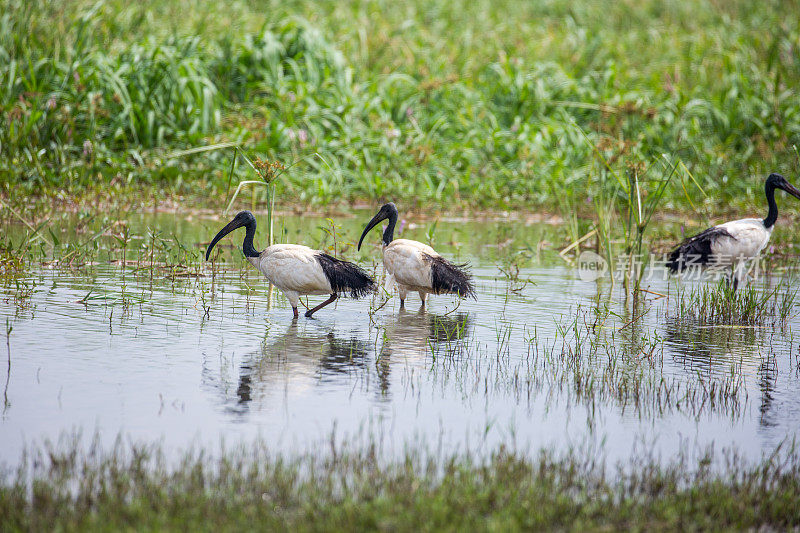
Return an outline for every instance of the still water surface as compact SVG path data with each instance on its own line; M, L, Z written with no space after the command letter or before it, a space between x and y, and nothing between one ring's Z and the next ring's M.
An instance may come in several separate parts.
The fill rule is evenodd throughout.
M0 323L11 323L11 365L0 422L0 462L15 464L26 446L76 431L111 443L119 434L132 441L160 442L173 451L196 445L234 444L260 438L279 451L314 450L331 437L347 442L381 441L389 453L417 444L447 452L489 450L504 442L534 452L542 447L599 446L612 461L644 448L666 459L683 449L735 447L752 459L797 436L800 425L800 375L798 369L797 308L785 327L702 327L674 318L674 284L657 275L647 285L651 293L672 294L672 301L654 296L644 307L644 316L631 327L620 294L606 283L585 282L547 244L554 230L546 224L440 221L435 228L435 246L450 257L471 262L479 299L459 303L449 296L432 297L423 311L415 294L400 311L396 297L387 303L343 299L309 319L291 320L291 310L279 292L268 298L265 281L231 247L213 275L206 263L198 276L173 276L163 269L151 274L145 262L123 268L107 260L121 257L115 240L101 238L96 263L79 269L49 268L36 261L13 281L5 280L0 295ZM724 382L733 372L741 386L731 408L636 409L606 397L593 402L579 401L570 385L546 380L550 369L533 346L561 348L560 329L586 319L596 302L612 311L603 327L621 344L645 340L657 346L658 364L642 366L646 375L682 384ZM132 233L146 236L130 245L128 259L147 241L147 228L159 228L163 239L177 238L196 255L224 221L161 215L131 219ZM285 240L316 246L333 244L324 220L287 216L279 224ZM337 246L356 240L368 215L341 221ZM424 239L432 224L406 224L403 237ZM379 249L370 247L359 256L345 245L347 258L377 262ZM79 229L65 225L61 239L81 239ZM501 273L521 264L517 281ZM24 228L10 228L11 235L24 235ZM31 290L20 298L20 281ZM226 243L240 245L241 234ZM5 353L0 374L5 379Z

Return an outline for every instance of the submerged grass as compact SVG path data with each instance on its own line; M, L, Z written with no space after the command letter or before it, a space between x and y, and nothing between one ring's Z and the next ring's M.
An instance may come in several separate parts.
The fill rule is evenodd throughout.
M720 369L700 373L692 368L678 369L669 361L684 348L670 336L668 345L655 328L638 326L622 330L611 320L600 320L596 310L579 307L573 314L557 317L553 334L544 336L536 329L497 325L492 343L469 336L453 338L451 342L430 343L431 376L417 376L419 380L433 379L442 384L455 384L464 396L505 401L512 398L521 405L531 406L542 400L549 406L577 407L586 417L587 428L591 431L597 425L598 413L608 408L644 419L655 419L677 414L697 420L713 415L735 421L746 415L749 398L746 373L741 363L726 366L720 361ZM412 383L411 390L422 390L423 386Z
M0 482L0 517L4 531L105 529L212 530L264 529L332 531L373 529L409 531L450 530L611 529L790 529L800 524L800 457L795 450L780 450L760 463L750 464L731 454L706 454L693 461L680 456L663 466L644 456L613 469L605 468L596 453L581 450L558 454L544 452L534 459L503 447L483 458L466 453L453 456L433 455L423 450L410 449L399 460L387 461L378 446L343 450L332 443L330 451L287 457L273 454L263 442L223 453L218 457L204 450L187 453L179 462L168 461L159 446L118 445L109 451L96 446L87 450L73 443L44 447L29 454L17 474L7 473Z
M800 141L800 105L792 90L800 79L797 60L800 22L796 2L776 0L755 6L748 2L644 2L607 5L585 0L570 3L476 2L457 7L448 2L329 2L205 3L192 0L140 2L72 0L1 0L0 23L0 181L9 199L27 191L53 196L101 189L200 194L206 204L226 190L231 163L224 153L191 149L232 142L267 160L301 161L277 187L277 193L301 203L344 201L354 198L403 198L406 203L493 206L532 204L555 206L564 201L579 210L605 195L626 196L625 188L594 179L596 155L618 169L667 154L685 164L686 175L664 193L663 207L717 209L760 194L762 176L773 169L792 176L798 168L790 147ZM691 175L711 199L695 199L684 191ZM237 169L237 182L246 175L246 169Z

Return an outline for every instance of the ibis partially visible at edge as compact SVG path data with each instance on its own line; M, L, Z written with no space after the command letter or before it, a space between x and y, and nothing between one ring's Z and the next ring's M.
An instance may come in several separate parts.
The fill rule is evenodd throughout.
M687 269L708 267L729 268L734 290L747 278L753 259L757 258L768 243L778 217L778 210L775 198L775 189L780 189L800 200L800 191L779 174L773 173L766 179L765 192L769 208L766 219L750 218L733 221L715 226L687 239L669 254L667 266L672 273L679 273Z
M246 231L243 243L243 252L248 261L257 269L276 287L282 291L291 304L295 318L299 317L298 308L300 295L331 295L326 301L306 312L305 316L310 317L317 311L336 300L339 295L346 294L354 298L363 297L375 290L375 282L366 272L356 265L302 245L292 244L275 244L260 252L255 249L253 243L257 223L253 214L248 211L240 211L213 239L209 245L206 254L206 260L210 258L210 253L219 240L236 229L244 227Z
M464 269L466 265L456 265L446 260L431 247L421 242L405 239L394 239L394 231L398 217L398 211L394 203L387 203L381 207L377 214L367 224L358 243L359 251L366 234L381 221L388 220L388 225L383 233L382 242L383 263L387 276L386 287L397 285L400 302L402 308L409 292L418 292L424 307L428 294L453 294L463 297L475 297L475 289L470 276Z

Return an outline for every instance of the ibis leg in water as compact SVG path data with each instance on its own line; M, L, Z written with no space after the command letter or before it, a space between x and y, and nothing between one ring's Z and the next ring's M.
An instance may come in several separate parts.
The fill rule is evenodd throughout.
M398 218L398 210L392 202L384 205L365 227L358 244L358 250L368 232L383 220L388 220L388 225L383 233L382 242L383 265L387 275L387 285L396 284L402 308L408 292L418 292L424 307L428 294L455 294L461 297L476 298L475 289L470 274L465 270L466 265L454 264L445 259L431 247L418 241L403 239L395 239L393 234Z
M765 183L765 193L768 204L768 213L765 219L749 218L728 222L715 226L687 239L669 254L667 266L672 273L678 273L691 269L698 269L710 267L728 269L729 279L733 284L734 291L746 280L753 263L768 243L778 217L778 210L775 198L775 189L780 189L800 200L800 191L780 175L774 173L769 175Z
M328 305L333 302L337 299L337 293L332 293L329 299L309 310L305 314L306 317L310 317L317 311Z
M257 269L276 287L282 291L291 304L295 318L299 317L298 306L301 295L330 295L329 299L306 312L305 316L310 317L317 311L335 301L339 295L348 295L353 298L365 297L376 289L375 281L363 270L351 262L340 260L325 253L298 244L275 244L260 252L254 248L253 240L256 230L256 218L248 211L242 211L213 238L207 249L206 261L217 242L229 233L243 226L246 230L242 248L243 252L248 261Z

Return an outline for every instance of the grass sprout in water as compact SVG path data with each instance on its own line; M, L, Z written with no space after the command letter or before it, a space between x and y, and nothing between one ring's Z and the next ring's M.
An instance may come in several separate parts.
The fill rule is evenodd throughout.
M735 419L741 415L747 398L743 377L739 374L693 379L667 375L664 371L664 343L657 333L641 331L628 338L619 331L597 328L593 320L595 314L584 309L578 309L572 321L558 327L559 335L542 346L531 343L529 350L535 364L531 379L537 388L562 395L565 399L583 404L593 411L599 403L611 401L624 411L630 409L640 416L658 416L671 412L678 412L697 417L710 413L720 413Z
M596 423L595 412L604 405L614 405L624 413L631 412L643 419L678 413L697 419L713 414L736 420L745 414L748 398L746 380L741 368L733 365L729 373L675 375L665 371L665 341L654 331L640 330L632 334L598 326L595 311L580 306L572 316L557 317L556 333L553 337L541 338L535 329L521 329L500 325L495 328L496 343L491 348L466 336L456 336L450 342L431 345L430 356L437 365L432 368L438 380L444 383L455 381L466 394L489 398L511 396L524 405L542 397L556 405L579 405L585 407L590 428ZM521 354L510 346L525 346L526 352Z
M798 303L797 275L789 271L774 286L770 286L768 277L764 288L751 283L734 291L728 282L723 280L717 283L705 283L688 286L678 286L675 308L672 312L675 318L682 320L691 320L700 325L761 326L774 326L785 325L790 318L797 315Z

